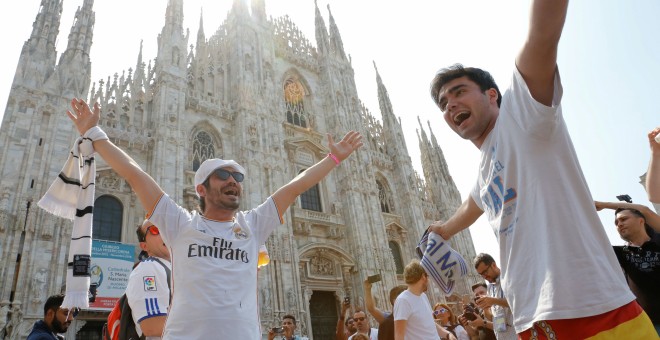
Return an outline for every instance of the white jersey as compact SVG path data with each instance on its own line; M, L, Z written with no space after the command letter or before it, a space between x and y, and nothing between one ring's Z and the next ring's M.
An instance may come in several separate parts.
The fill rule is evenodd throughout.
M396 298L393 311L395 323L399 320L407 320L406 326L405 339L423 339L427 340L440 339L436 327L433 317L433 311L425 292L418 296L406 289Z
M173 297L163 339L261 339L261 334L257 301L257 263L259 246L264 243L275 227L282 223L275 202L270 198L253 210L237 213L233 221L215 221L196 214L191 214L165 195L159 201L148 219L159 228L164 242L169 247L172 261Z
M138 335L142 335L142 331L140 327L140 322L151 317L162 316L167 316L170 299L170 290L167 281L167 274L165 268L152 257L149 257L136 266L130 274L128 281L126 292L127 300L131 309L132 315ZM166 266L171 269L170 262L161 258L157 258ZM157 340L162 338L161 337L147 337L148 340Z
M499 241L502 286L513 313L515 330L519 333L531 327L534 321L577 318L598 315L622 306L632 301L634 297L628 288L597 213L563 118L560 105L562 90L559 74L555 75L554 96L551 108L539 103L532 98L522 76L516 68L511 86L503 96L499 116L494 127L481 146L481 161L479 175L471 197L485 213Z

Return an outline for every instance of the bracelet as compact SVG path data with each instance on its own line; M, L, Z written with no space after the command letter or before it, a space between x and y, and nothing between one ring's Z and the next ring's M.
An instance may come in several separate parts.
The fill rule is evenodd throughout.
M341 161L340 161L334 154L330 153L329 152L327 156L331 158L334 161L336 165L339 165Z

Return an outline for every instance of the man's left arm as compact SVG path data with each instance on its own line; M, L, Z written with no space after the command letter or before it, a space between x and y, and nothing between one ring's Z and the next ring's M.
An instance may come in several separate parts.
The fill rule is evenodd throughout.
M335 143L331 135L327 134L328 140L328 144L332 156L328 156L311 167L307 169L297 176L290 182L279 189L272 195L273 200L278 208L280 216L284 213L297 197L321 181L333 169L342 161L349 157L352 153L363 145L360 133L353 131L349 131L340 142Z
M531 7L529 29L526 41L516 59L516 66L523 77L532 96L535 100L547 106L551 106L554 94L554 82L556 67L558 45L566 18L568 0L534 0Z

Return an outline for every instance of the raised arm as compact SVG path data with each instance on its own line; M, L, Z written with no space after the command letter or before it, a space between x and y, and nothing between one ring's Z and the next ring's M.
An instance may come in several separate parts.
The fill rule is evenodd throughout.
M536 0L532 2L528 35L525 43L516 60L516 65L527 85L533 98L548 107L552 104L558 45L567 13L568 0Z
M385 320L385 316L383 312L376 307L371 291L372 285L367 278L363 283L364 290L365 296L365 303L367 311L374 317L379 324Z
M326 157L301 173L290 182L279 189L271 196L278 207L281 216L297 197L318 183L333 169L337 166L337 162L341 162L363 145L360 133L353 131L349 131L340 142L335 143L331 135L327 135L329 148L331 153L337 159L335 160L330 156Z
M431 231L442 236L445 240L449 240L455 234L467 228L475 222L483 213L471 196L458 208L458 209L451 218L445 222L437 221L430 225Z
M599 211L603 209L610 209L614 210L619 209L633 209L638 211L644 215L646 222L651 228L660 233L660 215L656 214L653 210L644 205L632 203L624 202L605 202L595 201L595 205L597 210Z
M651 152L651 158L646 176L646 189L648 193L648 198L652 203L660 204L660 143L656 142L655 138L660 134L660 126L651 131L648 135Z
M152 209L163 192L156 182L145 172L141 168L133 159L111 142L108 140L93 141L94 149L118 175L126 180L136 194L145 210L148 212ZM74 98L71 103L72 110L66 112L74 124L81 135L91 128L97 125L100 117L100 107L96 102L92 111L84 100Z

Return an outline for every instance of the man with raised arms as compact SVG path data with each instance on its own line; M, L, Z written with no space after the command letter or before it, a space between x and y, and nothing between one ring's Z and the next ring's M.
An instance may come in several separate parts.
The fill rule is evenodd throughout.
M584 339L597 334L606 338L652 338L656 336L648 317L637 303L627 286L598 215L563 118L561 109L562 87L556 62L558 45L567 14L568 0L532 0L529 32L523 47L516 59L510 86L502 96L490 73L478 69L457 65L438 71L431 84L431 96L442 112L449 127L464 139L470 140L481 152L481 162L476 182L470 196L446 222L436 222L429 228L446 239L470 226L485 212L499 242L501 271L500 280L513 314L515 331L523 338ZM498 39L497 35L484 31L484 39ZM454 34L458 32L439 32L435 40L442 41L442 34Z
M204 161L196 172L194 182L202 213L190 212L176 204L134 160L108 140L99 139L93 141L94 149L118 175L127 181L147 211L150 222L158 226L161 235L170 250L173 272L173 297L162 339L214 339L220 337L228 339L260 339L261 334L257 304L257 261L259 248L275 228L282 223L281 217L298 196L319 182L333 169L362 145L360 133L351 131L337 144L328 133L329 155L300 174L290 182L277 190L258 207L247 211L238 211L246 170L234 160L211 159ZM72 110L67 113L82 136L96 136L103 134L98 125L101 107L95 102L93 110L82 100L74 99L71 103Z

